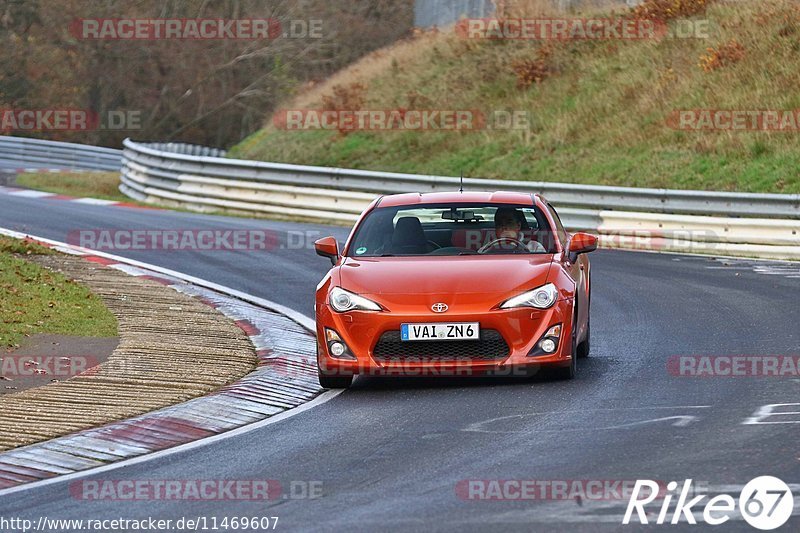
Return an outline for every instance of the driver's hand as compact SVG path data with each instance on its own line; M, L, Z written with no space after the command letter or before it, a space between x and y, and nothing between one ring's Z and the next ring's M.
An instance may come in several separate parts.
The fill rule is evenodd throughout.
M525 245L527 249L531 252L535 253L544 252L545 250L544 246L540 243L538 241L532 240Z

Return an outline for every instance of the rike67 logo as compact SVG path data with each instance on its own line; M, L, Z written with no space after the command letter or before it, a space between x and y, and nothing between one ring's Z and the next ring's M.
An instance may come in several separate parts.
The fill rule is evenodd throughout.
M714 526L724 524L738 515L754 528L766 531L776 529L787 523L794 509L794 498L789 486L780 479L770 476L761 476L747 483L739 493L738 502L730 494L719 494L707 500L707 494L693 495L692 479L685 481L680 490L678 483L673 481L668 484L666 494L660 491L659 482L648 480L637 480L630 498L622 524L629 525L635 513L640 524L650 524L648 516L653 517L658 512L655 524L697 524L696 512L703 523ZM649 509L645 507L657 500L660 496L664 496L660 508L656 505ZM670 509L675 496L677 497L674 509Z

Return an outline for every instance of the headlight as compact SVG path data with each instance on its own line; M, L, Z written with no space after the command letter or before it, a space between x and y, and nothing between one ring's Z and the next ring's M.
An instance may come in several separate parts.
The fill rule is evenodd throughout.
M500 305L500 308L506 309L522 307L532 307L540 309L546 309L552 306L556 301L558 294L558 289L551 283L547 284L509 299Z
M344 312L354 310L382 311L382 309L378 304L368 299L338 287L334 287L330 292L329 301L332 308L338 312Z

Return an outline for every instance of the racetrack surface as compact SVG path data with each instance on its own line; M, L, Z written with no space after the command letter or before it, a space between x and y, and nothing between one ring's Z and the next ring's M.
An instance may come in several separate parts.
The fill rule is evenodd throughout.
M644 529L641 525L620 526L627 500L478 501L461 499L455 488L465 480L660 480L664 482L692 479L710 491L743 484L760 475L774 475L789 483L800 483L800 414L763 419L781 424L742 424L764 405L796 403L784 411L800 411L800 377L675 377L666 369L669 357L681 355L800 355L797 302L800 298L800 267L737 260L730 264L710 258L602 250L592 254L592 357L579 362L578 377L572 382L510 379L357 379L352 389L291 419L186 452L101 474L96 479L126 480L271 479L288 488L293 482L322 481L322 497L314 499L279 498L270 502L200 501L84 501L71 496L68 483L58 483L1 498L0 517L97 518L279 516L278 530L421 530L617 531ZM173 269L272 300L312 316L314 288L330 264L313 252L313 239L330 234L344 241L348 228L91 205L0 194L0 226L62 241L74 229L270 229L285 237L287 232L310 232L305 248L279 247L268 252L228 251L118 251L112 253ZM753 531L739 519L718 529ZM783 530L800 530L798 509Z

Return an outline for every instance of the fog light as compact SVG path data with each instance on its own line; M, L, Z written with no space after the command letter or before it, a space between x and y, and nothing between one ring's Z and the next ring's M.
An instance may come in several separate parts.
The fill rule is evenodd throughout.
M543 351L547 353L551 353L555 351L556 347L555 343L552 339L548 338L544 340L543 340L540 345Z
M547 331L534 346L534 347L528 355L529 357L533 357L553 354L557 351L560 341L560 337L562 330L562 326L560 323L549 328Z
M344 341L336 331L325 327L325 338L328 349L328 353L335 358L355 361L356 357L352 353Z
M345 350L345 346L340 342L332 342L330 345L330 352L332 356L338 357L344 354Z

